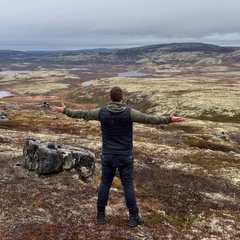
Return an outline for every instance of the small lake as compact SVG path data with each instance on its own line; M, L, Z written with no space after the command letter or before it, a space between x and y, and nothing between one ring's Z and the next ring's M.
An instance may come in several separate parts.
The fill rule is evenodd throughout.
M88 80L90 81L83 82L82 85L86 87L89 86L93 85L94 80Z
M0 75L4 75L15 74L23 73L27 73L30 71L13 71L9 70L11 71L0 71Z
M139 77L147 75L147 74L142 73L137 71L130 71L126 72L118 73L118 76L121 77Z
M4 91L0 91L0 98L7 97L7 96L11 96L12 94L10 92Z

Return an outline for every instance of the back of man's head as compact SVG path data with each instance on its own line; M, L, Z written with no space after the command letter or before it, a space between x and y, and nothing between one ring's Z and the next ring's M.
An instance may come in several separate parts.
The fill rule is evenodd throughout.
M121 88L116 86L114 87L110 90L110 98L113 102L114 101L120 102L123 98L123 92Z

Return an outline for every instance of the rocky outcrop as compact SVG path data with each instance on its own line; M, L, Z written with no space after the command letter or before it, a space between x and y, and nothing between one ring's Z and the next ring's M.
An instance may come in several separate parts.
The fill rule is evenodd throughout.
M7 106L6 105L6 110L15 110L19 109L19 105L17 104L11 104Z
M50 109L50 104L46 102L41 102L43 103L39 103L34 106L37 108Z
M8 119L5 112L4 112L0 110L0 122L4 122L9 120Z
M74 168L78 171L80 176L83 180L87 181L91 179L94 173L95 167L95 155L88 150L68 145L65 145L53 142L42 142L38 139L27 139L27 140L23 149L23 155L22 166L30 171L34 171L38 174L47 174L58 173L64 170L70 170Z

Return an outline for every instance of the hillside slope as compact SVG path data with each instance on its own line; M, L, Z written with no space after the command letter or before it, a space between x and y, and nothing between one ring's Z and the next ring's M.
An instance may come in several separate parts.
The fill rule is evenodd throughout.
M239 48L227 48L197 43L167 44L120 50L104 51L48 52L36 53L9 52L7 58L0 63L0 69L7 71L12 70L23 70L28 72L5 75L0 75L0 90L12 92L12 96L0 99L0 113L5 114L8 120L0 119L0 185L1 189L0 202L0 240L29 240L126 239L159 240L157 239L188 240L218 239L223 240L240 238L240 117L240 79L239 68L240 52ZM172 112L188 117L185 122L159 126L134 124L135 187L141 213L145 222L134 230L127 227L128 216L124 200L122 187L117 173L110 195L109 204L107 208L107 224L103 226L96 225L96 207L97 189L100 177L101 136L99 123L92 121L88 122L69 118L63 115L54 113L43 104L59 105L63 100L68 107L88 109L107 104L109 88L116 85L120 86L124 89L127 105L150 114L168 115ZM25 142L30 137L38 138L43 141L53 141L88 149L96 155L96 170L93 184L87 184L79 178L79 173L75 171L66 171L48 176L39 176L22 168L21 161ZM118 73L136 71L147 74L139 77L119 77Z

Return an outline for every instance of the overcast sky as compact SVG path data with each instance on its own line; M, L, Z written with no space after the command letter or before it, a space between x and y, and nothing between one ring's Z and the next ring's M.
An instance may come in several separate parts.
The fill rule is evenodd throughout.
M179 42L201 42L215 44L223 46L240 46L240 0L0 0L0 50L4 49L23 50L70 50L107 47L108 48L124 48L156 44Z

